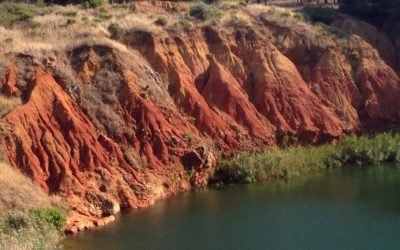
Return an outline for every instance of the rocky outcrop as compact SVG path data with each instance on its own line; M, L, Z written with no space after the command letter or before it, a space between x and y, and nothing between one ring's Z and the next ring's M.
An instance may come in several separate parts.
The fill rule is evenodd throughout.
M268 145L315 144L327 142L341 138L348 133L370 130L382 130L399 121L400 79L393 68L394 60L389 52L394 49L388 45L385 36L381 34L381 42L376 43L364 37L377 31L369 27L361 35L351 34L338 40L302 24L291 27L279 26L261 16L253 25L222 29L208 26L198 30L152 33L144 31L131 31L123 38L128 51L123 51L107 46L81 46L68 51L57 51L57 60L51 60L51 65L38 63L39 59L24 55L17 55L7 64L1 87L5 96L21 95L24 103L1 117L1 140L11 164L29 176L47 193L56 193L66 198L72 208L66 231L71 233L107 223L122 209L147 206L157 199L177 192L206 186L215 166L221 158L243 151L261 150ZM352 26L344 21L333 24L336 28L349 30Z
M13 62L12 62L8 70L7 74L4 75L3 80L3 94L7 97L11 97L17 93L18 89L16 86L17 77L15 72Z

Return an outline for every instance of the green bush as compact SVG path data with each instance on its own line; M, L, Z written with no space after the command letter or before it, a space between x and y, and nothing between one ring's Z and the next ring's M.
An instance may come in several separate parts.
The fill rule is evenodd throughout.
M35 14L26 8L23 8L19 6L14 5L10 5L7 9L8 9L9 13L16 16L18 21L27 21L31 19L34 15Z
M154 23L157 25L161 26L165 26L168 22L166 17L162 16L160 17L158 17L155 21Z
M317 7L309 7L304 9L305 12L305 14L306 12L313 22L320 22L328 25L331 24L336 17L337 15L337 11L331 8Z
M49 207L51 208L40 208L29 211L12 211L8 212L3 219L0 219L0 249L60 249L59 243L61 239L61 234L58 230L65 224L66 220L65 214L56 208Z
M56 14L60 14L67 17L75 17L77 16L77 12L75 11L63 11L65 12L60 12Z
M239 0L239 4L243 6L247 6L245 5L249 4L250 0Z
M28 227L28 226L30 223L30 219L28 215L22 212L18 211L11 211L6 217L4 222L7 227L14 230L20 230L20 229Z
M101 7L99 14L98 13L99 18L104 20L111 19L112 17L112 16L106 9L102 8Z
M86 8L94 8L105 5L109 2L106 0L87 0L82 3L82 5Z
M219 10L213 7L207 5L201 2L201 3L191 6L191 8L189 10L189 15L197 19L204 21L210 18L219 18L222 14Z
M186 30L191 29L193 25L192 24L189 20L184 19L180 19L182 20L179 20L178 24L184 29Z
M269 179L286 179L303 174L328 168L334 168L358 165L362 166L385 162L400 162L400 134L388 133L384 133L373 137L363 136L358 137L353 135L347 137L343 140L335 144L324 145L315 147L306 147L282 149L271 149L263 153L245 153L239 154L230 160L224 161L217 167L213 180L215 182L254 182Z
M296 13L294 16L294 18L300 21L303 21L304 19L304 15L301 13Z
M32 210L31 214L34 221L37 225L41 225L44 223L46 223L51 226L57 229L59 229L65 225L66 221L66 217L64 213L60 210L56 208L52 207L47 207L49 208L39 208Z
M173 3L172 6L172 10L175 12L179 12L181 9L179 4L175 3Z
M39 11L34 5L22 4L12 4L4 3L0 5L0 25L1 25L7 28L11 28L14 25L18 23L31 21L32 18L39 13Z
M353 58L359 60L357 59L361 59L361 55L359 51L357 50L353 50L351 53L351 55Z
M76 20L72 18L68 18L66 24L67 25L71 25L76 23Z
M111 34L111 38L117 40L121 40L125 35L125 30L118 25L119 24L113 23L109 25L108 29Z
M83 15L81 18L82 21L86 23L87 22L89 22L89 17L87 15Z

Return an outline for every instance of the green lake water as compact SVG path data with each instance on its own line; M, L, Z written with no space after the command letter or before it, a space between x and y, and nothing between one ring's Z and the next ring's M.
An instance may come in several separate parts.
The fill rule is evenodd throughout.
M98 250L127 249L296 249L400 249L400 168L388 167L373 167L375 168L332 171L284 182L267 183L248 185L234 185L219 189L208 189L194 193L186 193L158 201L151 207L133 211L118 217L117 221L102 228L68 237L64 242L65 249L94 249Z

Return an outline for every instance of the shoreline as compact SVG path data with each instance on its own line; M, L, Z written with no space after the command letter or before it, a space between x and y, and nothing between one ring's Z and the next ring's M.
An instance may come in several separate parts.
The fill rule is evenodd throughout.
M327 169L344 169L348 166L358 166L363 167L386 163L396 163L400 162L400 134L396 133L385 132L371 136L359 136L351 135L338 142L316 146L305 146L292 148L282 149L273 148L262 153L240 153L228 160L222 161L215 169L214 175L211 176L210 181L204 188L216 187L217 188L222 185L242 183L253 183L267 181L278 181L287 180L296 177L301 177ZM91 220L91 224L79 222L82 226L71 233L89 230L96 227L102 227L115 220L114 214L108 217L98 219L98 223ZM169 194L154 200L147 205L139 208L130 208L118 212L119 215L125 211L143 208L151 206L159 199L165 199L177 194L187 192L196 192L195 188L190 189Z

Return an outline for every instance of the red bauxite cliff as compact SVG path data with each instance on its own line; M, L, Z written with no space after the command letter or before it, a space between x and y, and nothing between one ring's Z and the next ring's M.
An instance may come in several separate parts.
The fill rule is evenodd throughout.
M122 42L127 47L126 51L102 45L81 46L67 51L53 51L54 55L44 59L24 54L13 54L5 66L1 87L3 94L10 98L21 95L23 103L1 117L1 142L11 164L33 179L38 185L51 194L56 193L66 198L72 208L67 231L72 232L106 223L122 208L147 206L159 198L178 192L207 185L208 179L219 159L246 150L261 150L268 145L287 145L292 143L311 144L328 142L342 137L348 133L366 130L382 130L398 123L400 116L400 84L395 61L386 51L395 50L389 41L387 50L351 33L340 41L300 24L289 27L275 25L262 16L253 25L223 28L207 26L189 31L169 30L156 33L135 30L128 32ZM344 29L349 26L347 22L336 22L334 26ZM375 32L366 25L359 24L358 31L366 27L368 32Z

